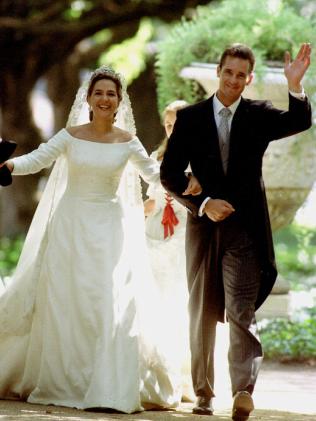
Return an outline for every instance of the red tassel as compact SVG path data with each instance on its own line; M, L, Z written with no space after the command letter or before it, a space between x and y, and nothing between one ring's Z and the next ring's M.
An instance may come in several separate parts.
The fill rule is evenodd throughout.
M162 220L161 222L164 226L164 239L165 239L169 236L171 237L174 233L174 226L176 226L179 222L179 221L176 215L172 206L172 202L173 200L171 196L167 193L166 194L166 205L164 209Z

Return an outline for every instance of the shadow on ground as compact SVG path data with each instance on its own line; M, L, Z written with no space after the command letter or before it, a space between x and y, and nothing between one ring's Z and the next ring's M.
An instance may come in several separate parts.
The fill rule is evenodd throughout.
M118 419L124 421L136 420L141 421L197 421L198 419L205 421L217 421L230 420L230 410L225 410L219 411L211 418L203 416L191 415L191 404L184 404L178 411L147 411L130 415L126 414L102 412L98 411L93 412L83 411L67 408L52 406L36 405L23 402L8 401L0 400L0 420L3 421L110 421ZM315 415L308 415L272 410L263 410L257 409L249 419L251 421L257 420L268 421L315 421Z

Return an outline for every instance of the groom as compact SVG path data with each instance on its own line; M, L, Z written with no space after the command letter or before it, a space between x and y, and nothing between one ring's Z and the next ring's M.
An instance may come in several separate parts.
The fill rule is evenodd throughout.
M311 107L301 84L302 79L310 64L311 47L303 43L293 63L286 52L284 71L289 91L289 110L285 111L274 108L270 101L249 100L241 96L245 88L252 81L255 59L251 48L241 44L233 44L223 52L217 70L219 85L216 93L206 100L178 111L176 123L161 166L161 180L164 187L189 210L186 235L186 247L189 296L191 361L193 385L197 401L192 413L206 415L213 415L212 399L214 395L214 355L216 321L224 321L226 315L230 327L229 366L233 398L232 420L247 420L254 407L252 395L263 354L256 328L255 311L264 301L272 289L277 274L267 205L262 177L262 157L270 142L304 131L311 126ZM183 174L189 163L203 190L200 196L183 196L187 181Z

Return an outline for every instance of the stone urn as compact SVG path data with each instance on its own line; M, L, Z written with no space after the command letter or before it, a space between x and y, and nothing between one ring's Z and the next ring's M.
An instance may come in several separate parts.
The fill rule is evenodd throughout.
M271 142L265 154L263 162L263 175L265 183L271 222L273 231L289 224L294 218L297 211L303 204L312 188L316 178L316 147L314 130L311 129L298 135L275 142ZM286 110L288 106L288 93L287 82L282 68L268 68L260 75L255 75L254 80L246 88L242 96L253 99L270 99L275 107ZM289 282L278 275L277 281L269 297L257 313L257 319L281 317L288 317L290 304ZM216 72L217 64L194 63L182 69L180 76L184 78L195 80L205 91L209 95L215 92L218 86L218 80ZM311 92L305 87L311 98Z

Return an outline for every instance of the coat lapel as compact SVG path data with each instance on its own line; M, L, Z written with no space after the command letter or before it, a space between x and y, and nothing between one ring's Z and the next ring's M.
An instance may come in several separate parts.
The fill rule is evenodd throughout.
M215 120L214 115L213 104L213 100L214 94L208 99L207 99L203 105L203 109L201 111L201 131L205 134L203 142L205 148L206 156L211 156L209 155L215 156L220 160L220 154L218 134Z
M240 148L241 144L242 138L241 134L245 134L245 127L247 127L248 113L248 109L246 101L242 98L234 114L231 126L230 135L230 140L229 159L227 171L228 175L231 171L232 166L233 168L233 161L238 158L238 152Z
M213 99L214 95L209 98L209 99L205 101L202 112L203 129L207 134L208 132L208 138L214 138L214 135L217 139L217 132L214 115L213 104Z

